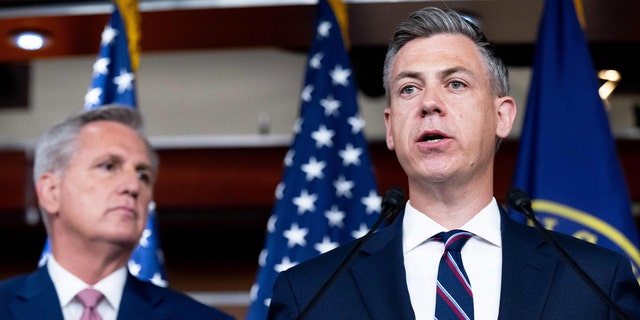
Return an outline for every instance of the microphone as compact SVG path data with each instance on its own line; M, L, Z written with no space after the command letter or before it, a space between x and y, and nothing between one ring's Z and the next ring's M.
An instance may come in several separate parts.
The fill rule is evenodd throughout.
M348 267L355 256L361 248L371 237L379 227L385 220L393 221L404 206L404 194L402 189L398 187L392 187L386 191L381 203L381 215L368 232L362 237L358 239L356 244L339 266L333 273L320 289L303 310L297 318L299 320L304 319L325 293L339 275Z
M570 256L566 252L549 233L547 229L542 226L535 216L529 196L523 191L516 188L511 188L508 193L507 198L509 205L519 212L523 214L534 223L535 227L542 235L555 249L559 253L561 257L580 276L586 284L588 284L601 300L608 305L618 318L623 320L627 318L608 296L606 296L602 290Z

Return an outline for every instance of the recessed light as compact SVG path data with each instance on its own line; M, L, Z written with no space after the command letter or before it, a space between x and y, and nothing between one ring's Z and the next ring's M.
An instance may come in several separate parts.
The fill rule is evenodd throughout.
M43 48L48 44L49 38L45 33L37 31L22 31L14 33L12 40L13 44L19 48L31 51L35 50L39 50Z

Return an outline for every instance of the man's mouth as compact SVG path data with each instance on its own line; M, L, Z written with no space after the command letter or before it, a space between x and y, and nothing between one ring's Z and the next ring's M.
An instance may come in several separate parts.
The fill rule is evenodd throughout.
M439 134L426 134L421 137L420 142L436 142L441 140L445 138L443 135Z

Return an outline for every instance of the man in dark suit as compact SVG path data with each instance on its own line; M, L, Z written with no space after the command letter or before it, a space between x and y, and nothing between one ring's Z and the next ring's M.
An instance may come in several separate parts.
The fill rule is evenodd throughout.
M495 54L492 46L478 28L453 11L445 12L436 8L425 8L415 12L395 30L388 49L384 69L384 83L389 106L384 110L387 148L394 151L408 177L409 195L403 214L388 227L375 233L359 250L346 270L340 274L314 305L308 305L357 243L352 242L280 273L275 283L268 319L299 319L301 313L308 319L450 319L440 315L439 299L448 299L450 305L443 305L458 314L454 319L616 319L617 315L537 232L534 228L512 221L498 204L493 194L494 155L500 143L510 132L516 115L516 102L508 93L508 74L505 65ZM628 319L640 319L640 288L627 258L605 248L560 233L552 233L554 238L584 270ZM460 250L461 261L449 257L449 263L472 293L465 298L453 296L439 276L441 257L447 257L440 233L462 229L468 238ZM471 297L472 307L464 309L462 302Z
M39 140L35 150L34 165L34 179L45 226L50 239L52 254L46 265L29 274L17 276L0 282L0 319L79 319L87 313L97 313L103 320L116 319L233 319L229 315L198 302L182 293L139 280L127 271L127 263L144 230L158 168L158 157L143 133L141 116L135 109L116 106L105 106L78 114L53 127ZM83 292L88 288L97 305L87 308Z

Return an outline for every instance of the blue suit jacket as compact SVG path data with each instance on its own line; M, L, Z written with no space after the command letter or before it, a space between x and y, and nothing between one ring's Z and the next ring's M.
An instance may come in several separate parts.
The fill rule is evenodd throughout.
M510 219L505 212L501 212L501 227L503 252L502 283L499 312L499 319L513 320L540 319L616 319L605 304L592 289L560 257L552 246L543 240L538 230ZM353 260L349 268L336 279L305 319L385 319L415 319L407 288L402 249L402 215L390 226L377 232L362 248ZM628 258L605 248L565 235L553 233L555 239L630 319L640 319L640 287L632 272ZM277 277L267 319L293 319L298 316L348 254L356 242L352 242L282 272Z
M142 281L129 274L125 286L117 319L121 320L130 319L146 319L150 320L163 319L233 319L232 317L214 308L204 305L177 291L167 288L160 287L150 283ZM46 267L41 267L32 273L11 278L0 282L0 319L14 320L25 319L42 319L63 320L63 317L58 297Z

